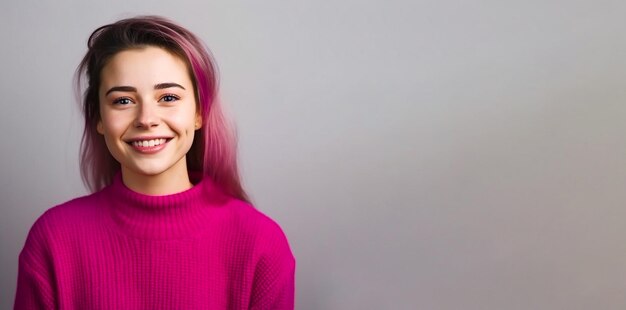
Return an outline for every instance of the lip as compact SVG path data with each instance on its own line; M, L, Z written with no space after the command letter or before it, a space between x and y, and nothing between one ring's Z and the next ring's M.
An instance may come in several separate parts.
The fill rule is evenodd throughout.
M165 148L169 142L173 138L169 137L155 136L149 137L139 137L126 140L125 141L132 149L140 153L145 154L153 154L158 152ZM165 139L165 142L161 144L152 146L138 146L132 143L136 141L154 140L157 139Z

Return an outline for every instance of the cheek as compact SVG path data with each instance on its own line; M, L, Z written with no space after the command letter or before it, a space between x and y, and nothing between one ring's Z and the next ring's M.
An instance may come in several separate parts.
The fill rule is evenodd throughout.
M115 136L123 133L128 123L121 115L102 115L102 119L99 124L99 128L101 128L101 131L99 130L100 133L106 136Z
M174 122L176 127L179 128L181 132L183 132L187 135L193 135L195 130L196 124L196 119L194 111L185 111L184 113L180 113L174 118L172 118L172 122Z

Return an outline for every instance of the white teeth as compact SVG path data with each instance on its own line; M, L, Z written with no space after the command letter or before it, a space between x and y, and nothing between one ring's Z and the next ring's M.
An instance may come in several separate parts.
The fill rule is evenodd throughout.
M166 139L153 139L153 140L133 141L132 144L133 146L140 147L151 147L155 146L160 145L166 142Z

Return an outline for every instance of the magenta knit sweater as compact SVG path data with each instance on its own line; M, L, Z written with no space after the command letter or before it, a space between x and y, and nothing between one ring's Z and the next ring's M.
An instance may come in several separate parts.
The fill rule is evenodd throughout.
M76 199L50 209L41 216L32 227L19 259L19 273L15 309L293 309L295 260L283 231L275 222L248 204L224 195L206 178L187 191L167 196L149 196L136 193L125 187L119 174L113 184L94 194Z

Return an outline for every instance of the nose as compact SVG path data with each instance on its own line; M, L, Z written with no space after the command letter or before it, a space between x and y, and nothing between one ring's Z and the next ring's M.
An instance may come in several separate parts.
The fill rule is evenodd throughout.
M136 128L143 128L147 129L149 128L158 126L160 123L160 118L156 110L157 108L154 104L146 103L142 102L142 103L138 105L138 109L134 124Z

